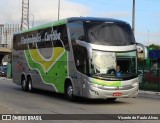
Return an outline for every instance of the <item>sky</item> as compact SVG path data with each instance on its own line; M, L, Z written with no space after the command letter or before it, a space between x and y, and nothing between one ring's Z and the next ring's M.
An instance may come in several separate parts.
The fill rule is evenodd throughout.
M132 4L133 0L60 0L60 19L63 19L69 17L81 17L79 16L88 17L100 17L113 18L125 21L132 25ZM136 42L138 42L146 45L155 44L160 45L160 0L135 0L136 5L135 9L135 36ZM56 21L58 18L58 0L30 0L30 26L31 28L34 21L34 26L35 26L53 21ZM22 12L22 0L0 0L0 24L20 24L21 20Z

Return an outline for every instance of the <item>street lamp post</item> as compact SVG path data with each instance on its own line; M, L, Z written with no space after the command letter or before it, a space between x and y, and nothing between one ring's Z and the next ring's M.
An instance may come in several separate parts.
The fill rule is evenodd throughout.
M58 19L59 21L60 11L60 0L58 0Z
M148 32L148 47L150 42L149 39L150 41L149 36L149 29Z
M133 4L132 13L132 30L134 34L135 32L135 0L133 0Z

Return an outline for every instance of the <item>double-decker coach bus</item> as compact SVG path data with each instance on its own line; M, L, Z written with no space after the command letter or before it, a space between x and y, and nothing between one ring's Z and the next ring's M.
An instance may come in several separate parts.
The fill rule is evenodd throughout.
M35 89L39 89L51 91L59 93L64 93L71 101L76 96L84 97L87 98L106 99L114 101L116 98L123 97L134 97L138 94L139 82L138 84L137 65L137 44L135 41L134 35L129 24L123 21L118 20L114 19L103 18L83 17L72 17L43 25L39 26L26 30L14 35L13 44L13 82L21 86L23 90L31 92ZM141 45L144 49L143 45Z

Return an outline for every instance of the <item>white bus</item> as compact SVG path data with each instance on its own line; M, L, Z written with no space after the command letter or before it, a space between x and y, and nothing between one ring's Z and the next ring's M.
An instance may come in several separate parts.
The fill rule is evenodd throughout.
M43 25L39 26L26 30L14 35L13 44L13 82L21 86L24 91L28 91L32 92L33 89L39 89L51 91L59 93L65 93L69 100L73 100L76 96L94 99L107 99L113 101L117 98L122 97L134 97L138 94L139 86L137 71L137 44L135 41L134 35L129 24L123 21L112 19L104 18L82 17L72 17ZM144 54L146 58L146 51L143 45L139 45L144 49Z

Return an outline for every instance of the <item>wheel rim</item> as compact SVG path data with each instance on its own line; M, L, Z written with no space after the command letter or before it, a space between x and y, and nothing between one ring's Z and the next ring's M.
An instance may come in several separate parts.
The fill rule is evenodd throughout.
M24 79L22 82L22 87L25 88L26 87L26 83Z
M70 84L70 86L68 86L67 91L67 95L70 97L74 96L73 95L73 88Z
M29 80L29 83L28 88L30 92L32 89L31 80Z

